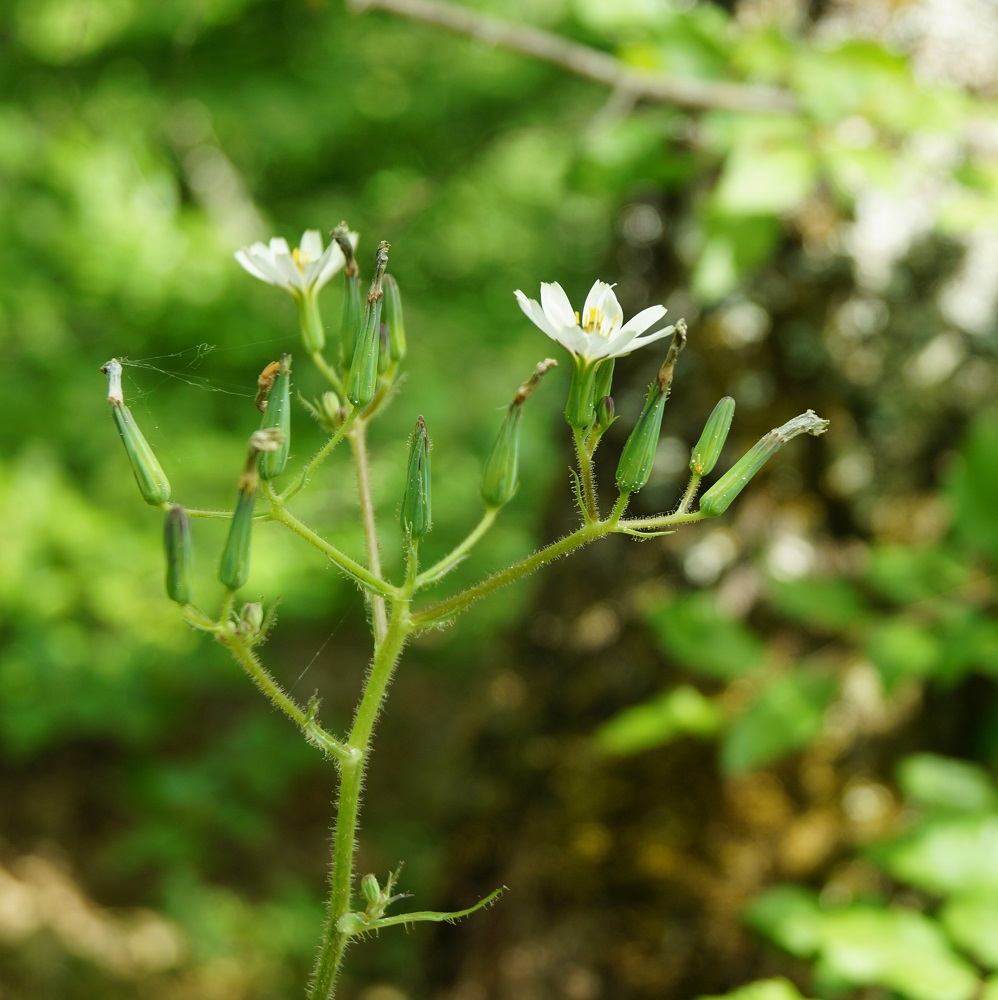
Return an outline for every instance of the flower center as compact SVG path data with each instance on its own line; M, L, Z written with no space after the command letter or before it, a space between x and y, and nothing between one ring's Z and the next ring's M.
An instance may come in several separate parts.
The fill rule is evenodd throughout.
M299 247L294 247L291 254L292 259L300 272L304 273L306 266L311 263L311 256L306 252L302 251Z
M591 307L586 314L584 321L580 319L580 314L576 312L576 322L580 324L584 332L600 334L602 336L607 337L611 334L616 323L616 319L610 324L608 328L604 329L605 317L603 313L596 307Z

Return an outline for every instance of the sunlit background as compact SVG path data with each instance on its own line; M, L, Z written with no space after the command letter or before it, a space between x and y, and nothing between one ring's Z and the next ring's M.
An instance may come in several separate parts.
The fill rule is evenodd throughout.
M382 722L366 795L358 870L385 873L401 861L414 909L458 909L505 883L502 902L461 924L385 933L350 950L343 1000L686 1000L693 997L949 1000L998 997L998 741L996 592L998 457L998 8L989 0L447 0L433 25L402 0L352 12L339 0L12 0L0 6L0 314L5 418L0 431L0 999L19 1000L275 1000L303 996L322 917L334 783L329 765L265 704L222 651L189 630L164 595L160 516L141 502L108 411L102 363L125 358L125 395L185 505L230 505L242 464L260 368L298 343L292 300L241 271L232 253L251 241L350 223L366 267L384 238L404 297L410 355L405 388L371 436L387 566L399 569L397 519L410 426L423 413L434 443L434 522L427 557L443 554L478 521L480 469L514 389L554 347L519 312L512 291L558 280L578 303L596 277L615 283L627 316L658 301L690 324L651 483L633 501L642 513L672 509L683 489L689 451L717 398L730 393L738 406L723 467L772 427L809 407L832 421L824 438L794 441L720 520L643 544L615 537L502 594L409 648ZM257 529L250 592L282 601L266 660L297 698L319 693L330 729L344 729L370 652L357 590L274 524ZM573 527L563 364L528 403L519 494L457 578L466 585ZM615 424L600 450L603 502L612 499L615 460L662 357L651 347L617 363ZM349 465L337 458L297 509L350 552L362 553ZM697 83L696 99L666 99L585 76L592 51L653 81ZM198 523L198 592L211 607L223 527ZM301 409L296 416L294 454L304 459L323 438ZM563 40L561 66L516 50L531 39ZM303 364L295 387L307 399L323 388ZM321 299L331 328L341 312L338 286ZM483 16L510 27L501 45Z

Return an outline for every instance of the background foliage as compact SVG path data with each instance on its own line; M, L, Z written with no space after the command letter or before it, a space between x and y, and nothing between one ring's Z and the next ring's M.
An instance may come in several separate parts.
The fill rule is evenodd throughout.
M298 995L314 949L325 871L331 776L215 650L184 630L162 594L158 520L138 501L105 406L100 364L127 356L126 394L185 503L229 504L262 365L296 344L291 302L241 273L231 252L251 240L349 221L368 250L387 237L406 300L412 373L378 432L375 486L389 523L401 493L406 433L422 412L434 438L435 528L427 544L441 553L476 519L479 468L512 391L549 348L516 310L511 291L558 279L578 299L596 276L615 282L628 313L660 300L691 323L654 480L636 500L648 512L674 503L688 448L719 395L738 399L730 456L807 406L833 420L828 436L788 450L722 522L637 546L616 539L491 602L411 649L385 719L367 796L363 868L383 872L405 857L407 886L423 906L458 907L503 882L514 888L496 909L460 926L386 936L355 951L345 996L462 998L881 997L940 1000L995 994L995 884L995 562L998 558L996 365L996 14L986 0L842 3L553 0L468 5L609 52L627 66L674 79L773 87L779 98L768 112L638 99L565 70L398 16L293 0L15 0L0 9L0 329L7 366L0 478L4 532L0 552L0 990L5 998L272 998ZM283 602L268 654L285 683L345 720L368 652L356 592L276 531L261 531L251 587ZM522 490L466 573L469 581L569 526L563 367L530 403ZM617 425L604 444L608 471L658 360L637 355L617 366ZM308 513L353 551L352 489L331 476ZM206 591L221 535L198 535ZM317 441L299 420L301 456Z

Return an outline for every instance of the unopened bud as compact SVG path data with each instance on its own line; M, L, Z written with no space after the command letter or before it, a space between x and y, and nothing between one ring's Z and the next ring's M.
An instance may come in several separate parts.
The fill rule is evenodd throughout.
M261 602L257 601L244 604L240 614L240 623L245 634L251 637L258 636L263 625L264 615L263 606Z
M359 337L363 321L362 290L362 279L355 265L353 273L347 273L345 280L345 287L340 338L340 350L341 362L345 367L350 363Z
M499 435L484 468L481 489L481 495L487 507L498 508L509 502L515 494L518 486L518 460L520 425L522 410L521 405L511 404L507 410Z
M379 245L377 253L375 275L369 292L361 330L354 348L346 381L347 397L354 406L362 407L371 402L376 392L380 349L380 332L383 295L382 284L385 268L387 267L389 244L383 240Z
M260 474L264 480L274 479L282 473L287 463L290 445L290 431L291 409L290 384L291 354L282 354L279 368L261 424L261 430L274 429L281 433L282 441L275 450L264 452L261 456L259 466Z
M374 906L383 902L383 893L375 874L369 873L364 875L361 881L361 890L364 897L369 905Z
M184 508L174 504L169 510L166 516L164 531L164 547L166 559L166 589L169 599L183 605L189 604L193 599L192 574L192 538L190 518Z
M112 414L141 494L146 502L154 506L160 506L169 500L171 492L170 484L153 451L124 403L121 388L121 363L116 359L112 359L100 370L109 377L108 400L112 409Z
M625 444L616 472L616 483L621 494L639 491L648 481L659 441L665 403L668 393L656 381L650 387L644 406L636 424Z
M717 516L725 511L751 479L775 453L796 436L807 433L817 436L825 432L829 422L817 416L812 410L808 410L763 437L702 496L699 506L700 512L710 517Z
M221 583L231 591L239 590L247 581L250 567L250 557L255 501L257 489L246 484L240 486L235 507L220 564L218 576Z
M596 407L596 425L600 433L604 433L615 420L615 409L613 397L606 395L598 400Z
M386 274L383 281L384 301L382 317L388 331L388 355L391 362L396 363L405 358L407 347L402 306L400 293L397 281L392 274Z
M429 531L431 519L430 445L426 427L423 417L419 415L410 443L406 485L402 503L400 520L402 528L413 541L418 541Z
M729 431L735 408L735 401L731 396L725 396L716 405L706 423L699 439L692 451L689 468L693 474L702 476L710 473L718 461Z
M598 406L601 399L612 394L612 381L615 364L615 358L611 357L605 359L598 364L595 375L593 399L594 405Z

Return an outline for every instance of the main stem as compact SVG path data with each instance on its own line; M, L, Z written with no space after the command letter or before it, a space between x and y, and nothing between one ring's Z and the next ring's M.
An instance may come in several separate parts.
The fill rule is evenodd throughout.
M330 893L323 936L308 997L312 1000L327 1000L334 996L335 984L349 938L336 928L340 918L350 912L353 881L353 868L362 788L373 730L403 646L411 628L406 601L394 601L384 636L377 645L362 696L347 743L351 758L340 763L340 784L336 811Z
M381 577L380 551L371 488L366 442L366 425L362 419L356 423L349 435L355 462L359 502L368 556L368 565L371 572L377 577ZM373 629L376 644L382 642L387 630L387 614L385 600L379 594L371 593L370 597L373 619Z

